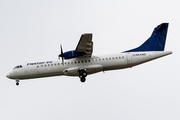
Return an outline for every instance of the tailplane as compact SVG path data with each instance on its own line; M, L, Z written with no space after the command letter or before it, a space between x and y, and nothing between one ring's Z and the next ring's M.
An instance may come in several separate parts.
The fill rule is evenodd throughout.
M145 41L142 45L134 49L132 49L124 52L133 52L148 51L164 51L166 39L168 28L168 23L163 23L159 25L156 28L155 27L153 32L149 39Z

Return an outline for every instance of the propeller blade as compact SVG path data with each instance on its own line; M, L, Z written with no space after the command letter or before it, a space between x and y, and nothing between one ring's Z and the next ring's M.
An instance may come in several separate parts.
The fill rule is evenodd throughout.
M62 55L62 63L64 66L64 57Z
M63 51L61 43L60 45L61 51L61 55L63 55Z
M64 66L64 56L63 51L61 43L60 46L61 54L59 54L58 58L59 60L61 56L62 59L62 63Z

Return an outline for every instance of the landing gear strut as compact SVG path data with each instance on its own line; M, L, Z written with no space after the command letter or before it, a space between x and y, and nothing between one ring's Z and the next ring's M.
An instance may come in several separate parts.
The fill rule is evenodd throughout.
M19 84L19 80L16 80L16 84L18 87Z
M87 72L83 69L82 69L78 71L79 73L79 77L81 82L85 82L86 80Z

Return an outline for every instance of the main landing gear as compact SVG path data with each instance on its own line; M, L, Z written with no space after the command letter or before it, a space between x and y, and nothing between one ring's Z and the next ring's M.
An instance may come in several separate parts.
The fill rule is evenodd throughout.
M16 80L16 84L18 87L19 84L19 80Z
M79 77L81 82L85 82L86 80L87 72L83 69L82 69L78 71L79 73Z

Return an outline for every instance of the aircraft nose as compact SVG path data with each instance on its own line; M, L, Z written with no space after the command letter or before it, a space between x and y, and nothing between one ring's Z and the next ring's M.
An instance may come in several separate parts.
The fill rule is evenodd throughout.
M6 76L8 78L12 77L11 76L9 72Z

